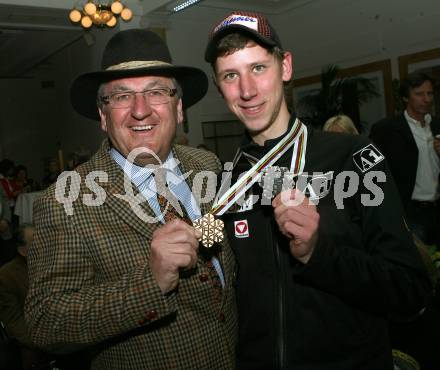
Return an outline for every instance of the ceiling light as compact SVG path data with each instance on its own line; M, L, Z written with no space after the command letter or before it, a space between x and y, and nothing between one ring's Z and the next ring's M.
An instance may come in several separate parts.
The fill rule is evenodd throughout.
M128 8L124 8L121 13L121 17L124 21L128 21L132 19L133 14L131 10Z
M173 8L173 12L178 12L183 10L191 6L196 4L202 0L187 0L178 5Z
M111 9L114 14L120 14L123 9L123 5L119 2L121 1L114 1L111 5Z
M130 21L133 16L132 10L125 6L118 0L112 0L105 4L101 4L101 0L89 0L80 8L74 7L69 14L69 19L74 23L80 23L83 28L87 29L94 25L100 27L113 27L117 24L117 20L119 16L125 21Z
M75 23L80 22L82 15L80 11L76 9L74 9L70 12L69 16L70 20Z
M84 5L84 10L87 15L91 16L95 14L97 9L96 5L93 2L89 2Z
M82 17L81 22L82 27L87 29L91 27L93 24L93 23L90 17L86 15Z

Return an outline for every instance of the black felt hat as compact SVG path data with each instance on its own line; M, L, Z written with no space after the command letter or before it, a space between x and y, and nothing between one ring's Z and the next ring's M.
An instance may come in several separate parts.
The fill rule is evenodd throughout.
M84 116L92 119L99 120L99 116L96 102L98 89L102 83L121 78L152 75L157 76L173 77L177 80L182 88L183 94L182 100L184 109L198 102L206 94L208 87L208 79L202 70L191 67L173 65L170 53L166 44L158 35L151 31L143 29L132 29L119 32L110 39L104 50L100 71L83 74L74 80L71 87L70 96L72 105L77 112Z

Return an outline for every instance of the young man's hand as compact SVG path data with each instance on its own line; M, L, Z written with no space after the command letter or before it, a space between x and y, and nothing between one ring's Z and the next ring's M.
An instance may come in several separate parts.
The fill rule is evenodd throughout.
M315 205L301 192L296 189L284 191L276 196L272 203L275 217L281 232L290 239L290 250L292 255L297 259L303 263L307 263L312 254L318 238L318 229L320 217Z

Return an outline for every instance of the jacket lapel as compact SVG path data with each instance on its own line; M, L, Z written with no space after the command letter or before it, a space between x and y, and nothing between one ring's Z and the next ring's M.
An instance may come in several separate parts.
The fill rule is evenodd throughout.
M132 228L145 236L151 240L153 231L157 228L159 221L154 222L155 218L155 214L144 197L139 192L136 186L130 180L123 171L109 155L109 144L107 139L95 156L95 168L104 171L108 176L108 181L102 186L106 192L107 197L105 203L109 208L113 212Z
M174 146L172 150L174 156L178 159L179 163L179 168L183 175L190 173L186 180L192 193L193 189L194 180L197 174L202 171L206 171L206 167L204 164L190 156L184 146ZM198 204L199 207L202 214L203 215L207 213L211 210L214 199L214 197L210 202ZM202 194L206 194L206 183L202 189Z
M406 141L412 146L417 149L417 146L414 138L408 123L403 113L399 116L396 127L396 130L397 134L403 137L405 141Z

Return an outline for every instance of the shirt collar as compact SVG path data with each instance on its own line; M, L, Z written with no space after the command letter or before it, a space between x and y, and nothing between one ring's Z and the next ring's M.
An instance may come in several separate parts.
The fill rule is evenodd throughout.
M416 125L419 127L423 127L420 122L411 117L408 113L406 109L404 112L404 115L408 123L415 125ZM432 120L432 116L428 113L424 116L425 125L430 125L430 124Z
M112 148L108 151L110 155L124 172L137 187L149 179L153 173L156 167L152 166L148 166L143 167L138 165L134 163L130 163L123 155L114 148ZM169 173L175 173L179 174L178 167L175 159L171 151L170 151L166 160L162 165L163 168L167 169L167 179Z
M246 131L240 146L241 151L245 152L252 155L255 155L268 152L272 148L289 133L294 124L296 119L296 114L292 113L289 121L287 130L282 135L278 137L273 139L269 139L264 142L263 147L254 142L248 132Z

